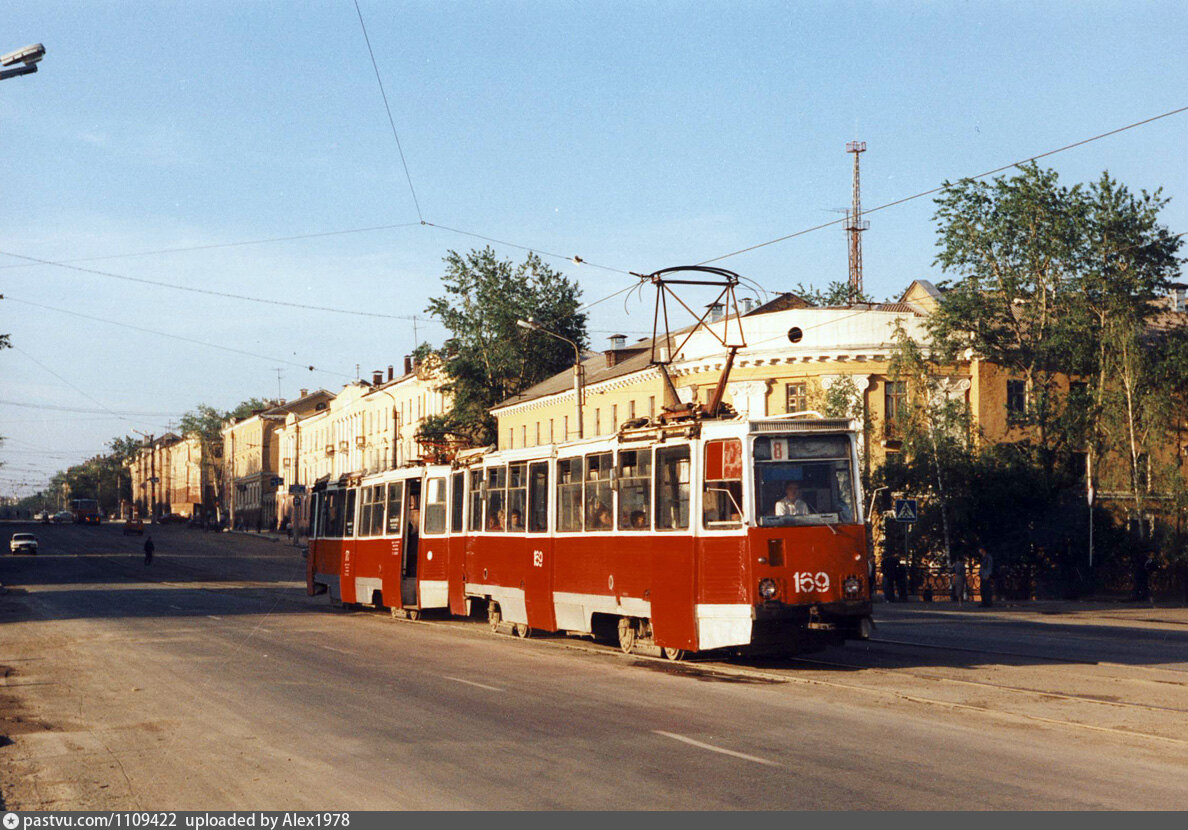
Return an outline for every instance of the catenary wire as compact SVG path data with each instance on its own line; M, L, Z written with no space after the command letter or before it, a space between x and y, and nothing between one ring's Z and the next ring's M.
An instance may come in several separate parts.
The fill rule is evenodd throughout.
M362 13L357 0L355 0L354 4L374 70L393 135L395 139L400 157L419 220L424 224L424 220L408 168L389 103L368 34Z
M1 299L57 312L81 318L104 323L194 344L260 359L284 364L340 377L351 378L349 374L322 369L275 356L270 356L222 345L109 319L18 298L7 295L0 295Z
M309 310L375 318L407 320L413 320L413 316L407 316L312 305L280 300L255 297L210 289L205 289L119 274L70 264L63 262L47 260L6 251L0 250L0 254L32 262L120 280L206 295L264 304Z
M398 229L421 226L421 222L408 222L397 224L383 225L265 238L224 243L215 243L191 246L175 247L118 254L110 254L54 261L59 265L115 259L131 258L165 254L213 250L272 243L304 240L352 234ZM0 265L0 270L35 267L40 262L23 262Z
M24 356L33 363L85 398L96 404L109 414L131 422L132 419L121 415L93 396L34 357L24 349L15 344L10 344L11 348Z
M976 180L999 173L1020 165L1072 149L1175 115L1188 111L1188 106L1175 109L1084 139L1013 162L972 176L962 177L964 179ZM744 248L698 263L702 265L713 263L814 232L847 221L846 216L838 219L827 222ZM883 210L942 191L948 185L941 185L931 189L910 195L863 211L864 215Z
M568 261L574 264L585 265L593 268L615 273L631 276L629 271L587 261L579 256L568 256L547 251L537 247L527 246L502 240L476 233L430 222L422 222L426 226L494 243L556 259Z

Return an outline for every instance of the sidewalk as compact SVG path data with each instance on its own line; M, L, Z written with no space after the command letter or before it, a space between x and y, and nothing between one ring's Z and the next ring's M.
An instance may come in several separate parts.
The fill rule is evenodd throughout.
M1164 601L1152 605L1146 602L1111 600L1034 600L996 601L993 606L983 607L976 602L957 603L949 600L927 602L917 601L890 603L880 600L875 603L876 612L936 613L1005 618L1033 617L1050 619L1059 616L1062 622L1149 624L1188 627L1188 608L1180 604Z

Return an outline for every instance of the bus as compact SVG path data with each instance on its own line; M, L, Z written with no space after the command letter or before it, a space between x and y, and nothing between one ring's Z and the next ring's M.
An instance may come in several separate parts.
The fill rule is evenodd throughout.
M73 499L71 502L71 511L74 523L79 524L91 524L98 525L101 521L101 514L97 500L93 499Z

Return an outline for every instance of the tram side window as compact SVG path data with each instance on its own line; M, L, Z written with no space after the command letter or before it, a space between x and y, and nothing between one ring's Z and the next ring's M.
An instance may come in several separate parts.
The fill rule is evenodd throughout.
M426 485L426 495L424 499L425 516L424 521L424 533L429 534L443 534L446 529L446 500L447 490L445 477L427 478Z
M346 491L346 499L344 509L344 523L343 536L352 538L355 534L355 512L357 497L357 488L351 488Z
M668 530L687 529L689 525L690 487L690 450L688 445L659 449L656 453L656 512L655 525L657 530Z
M487 473L487 502L486 511L487 521L486 530L499 532L505 530L506 522L506 505L507 471L506 466L488 468Z
M621 451L619 455L618 483L619 487L619 530L647 530L651 528L651 482L652 450L639 450Z
M360 494L360 509L358 535L362 537L371 536L373 531L372 525L373 489L370 485L361 489Z
M532 463L529 468L528 485L528 531L532 533L548 532L548 463Z
M344 517L344 510L345 492L340 490L326 492L324 499L324 517L325 537L338 538L343 537Z
M381 536L384 534L385 520L385 485L379 484L372 487L373 492L371 526L370 535Z
M743 470L741 441L737 439L706 441L702 506L703 510L703 528L712 529L738 528L742 521L742 480Z
M508 484L505 531L524 533L527 496L527 469L525 464L514 464L509 466L508 473Z
M469 493L470 516L469 527L471 533L481 532L484 528L483 521L483 507L482 490L483 472L480 468L469 471L470 488Z
M611 472L613 465L613 455L608 453L586 455L585 495L586 531L601 531L613 529L613 502Z
M560 459L557 463L557 504L558 518L557 531L562 532L583 531L582 485L583 458L578 458Z
M401 521L404 487L403 480L389 483L387 490L387 535L400 537L401 533Z
M310 511L309 513L311 526L309 535L315 538L319 538L322 534L321 521L321 493L315 493L310 496Z
M461 533L463 528L465 497L464 472L457 472L452 474L451 481L451 533Z

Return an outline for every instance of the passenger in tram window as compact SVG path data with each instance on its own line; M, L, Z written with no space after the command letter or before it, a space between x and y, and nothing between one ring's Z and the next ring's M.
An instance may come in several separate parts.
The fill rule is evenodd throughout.
M636 510L631 513L630 520L630 524L633 529L647 529L647 517L645 512L641 510Z
M795 481L788 481L785 486L785 495L775 503L775 516L805 516L810 515L812 511L800 496L800 484Z
M514 531L523 531L524 529L521 512L517 509L513 509L510 514L510 521L509 530Z
M488 530L499 531L503 531L505 528L505 510L501 508L496 511L495 515L490 518L489 526Z
M592 511L591 524L593 530L607 530L612 529L613 519L610 511L603 503L597 503Z

